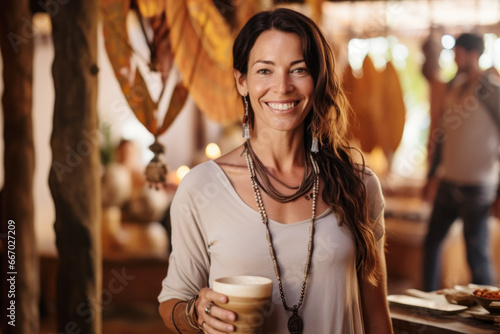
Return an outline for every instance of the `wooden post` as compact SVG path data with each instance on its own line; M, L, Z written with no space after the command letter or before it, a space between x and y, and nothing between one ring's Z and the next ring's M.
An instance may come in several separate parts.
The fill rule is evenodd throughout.
M35 334L39 332L39 314L38 310L39 290L39 265L36 246L34 228L33 180L34 168L34 150L32 126L32 95L33 49L32 15L29 6L29 0L0 0L0 45L3 61L3 76L4 88L2 100L4 123L4 185L2 193L2 231L5 235L2 259L2 275L0 284L2 292L2 322L3 333Z
M53 157L49 180L56 211L55 231L59 260L57 279L57 292L58 332L69 333L101 333L102 259L100 233L100 197L99 136L97 117L97 40L98 0L58 0L58 7L51 12L55 56L53 66L53 75L55 90L55 102L53 128L51 143Z

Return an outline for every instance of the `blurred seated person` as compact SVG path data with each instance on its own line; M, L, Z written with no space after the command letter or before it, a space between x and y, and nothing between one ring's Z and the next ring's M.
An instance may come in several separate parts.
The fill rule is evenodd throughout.
M144 167L141 163L141 150L135 142L128 140L122 139L116 148L115 161L106 165L104 171L102 179L102 201L103 205L102 224L103 253L105 257L128 256L143 256L154 255L165 256L168 242L163 229L159 223L166 213L172 197L162 188L158 190L148 187L144 173Z
M122 207L122 221L147 222L160 221L163 217L170 201L169 197L166 192L165 188L161 187L157 190L149 187L144 172L145 167L141 162L141 150L135 142L128 140L122 139L117 147L116 156L116 161L127 168L130 174L132 185L132 189L130 198Z

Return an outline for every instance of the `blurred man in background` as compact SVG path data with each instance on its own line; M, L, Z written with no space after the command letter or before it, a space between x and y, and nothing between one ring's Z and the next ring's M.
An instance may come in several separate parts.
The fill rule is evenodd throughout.
M457 218L461 218L463 222L463 229L467 253L467 259L472 275L472 282L478 284L492 284L493 280L488 238L488 220L492 204L496 197L499 172L500 118L500 86L496 84L498 75L480 70L478 59L484 51L484 43L482 37L467 33L457 37L455 48L455 61L457 65L457 74L448 84L441 108L442 113L440 125L437 130L438 136L434 136L436 148L428 175L428 185L433 178L438 177L439 181L424 246L423 281L425 291L433 291L440 288L440 253L442 244L450 227Z

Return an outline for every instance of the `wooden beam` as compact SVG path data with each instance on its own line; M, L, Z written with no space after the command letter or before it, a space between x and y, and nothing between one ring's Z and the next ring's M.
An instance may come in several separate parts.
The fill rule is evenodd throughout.
M38 302L39 296L39 265L36 246L34 228L33 180L34 168L34 150L32 126L32 88L33 66L33 44L32 17L28 0L0 0L0 45L3 61L3 76L4 88L2 100L4 123L4 185L2 193L2 232L6 234L2 257L2 274L0 286L2 287L2 333L38 334L39 322Z
M53 75L55 90L55 99L53 129L51 141L53 157L49 180L56 212L55 229L59 261L57 291L58 332L90 333L101 333L102 259L100 233L100 216L99 137L97 115L97 41L98 1L94 0L58 1L58 7L51 16L53 30L54 52Z

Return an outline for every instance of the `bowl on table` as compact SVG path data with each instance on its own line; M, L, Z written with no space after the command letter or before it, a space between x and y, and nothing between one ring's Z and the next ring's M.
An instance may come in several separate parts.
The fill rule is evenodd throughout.
M472 293L477 302L481 306L492 314L500 314L500 291L496 291L488 289L477 289Z

